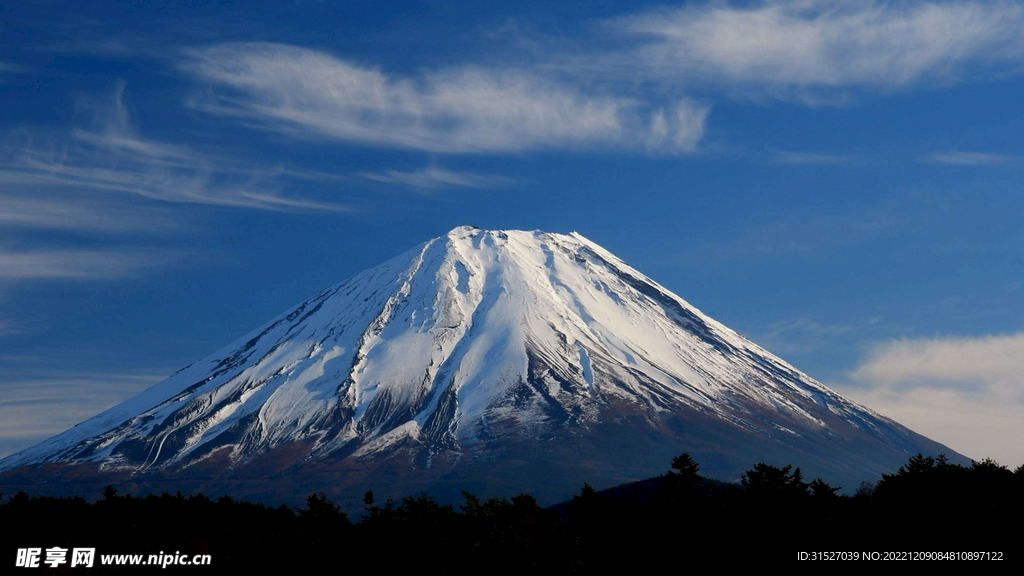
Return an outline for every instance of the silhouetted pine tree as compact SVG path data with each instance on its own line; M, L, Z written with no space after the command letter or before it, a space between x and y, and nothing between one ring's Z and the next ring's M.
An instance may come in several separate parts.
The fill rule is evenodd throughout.
M670 474L677 486L684 487L688 487L697 483L700 478L698 474L699 466L697 462L692 459L688 453L684 453L672 459Z
M790 494L795 497L802 497L808 495L809 484L804 481L802 473L798 466L789 477L787 481L787 487Z
M833 487L820 478L817 478L809 484L810 494L816 500L829 500L838 498L837 492L842 488L840 487Z
M314 523L320 524L335 523L342 525L346 525L350 524L347 514L341 511L339 506L330 501L323 492L311 494L307 499L307 509L295 508L301 518L307 519Z
M747 470L741 477L741 484L751 495L780 495L786 493L793 484L793 476L790 472L792 466L777 467L760 461L751 469Z

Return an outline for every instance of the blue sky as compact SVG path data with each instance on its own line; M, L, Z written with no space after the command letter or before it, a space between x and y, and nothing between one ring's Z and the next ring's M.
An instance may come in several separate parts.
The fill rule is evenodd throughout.
M583 233L699 307L836 389L972 457L1024 464L1024 198L1019 188L1024 170L1024 4L998 1L894 2L792 0L776 2L609 3L352 2L142 3L15 3L0 10L0 385L0 456L26 447L110 406L223 345L326 286L461 224Z

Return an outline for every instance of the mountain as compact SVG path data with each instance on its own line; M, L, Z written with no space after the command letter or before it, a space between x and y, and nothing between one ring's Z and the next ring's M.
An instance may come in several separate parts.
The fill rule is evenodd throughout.
M487 494L526 491L553 502L576 491L583 481L608 486L662 473L673 456L685 450L696 456L706 475L732 481L757 461L796 464L807 474L851 487L900 466L913 453L953 452L840 395L700 311L582 235L461 227L321 292L235 342L130 399L42 443L0 461L0 486L39 481L52 488L112 480L143 490L182 487L277 499L321 489L352 504L365 489L401 495L427 488L441 494L465 488Z

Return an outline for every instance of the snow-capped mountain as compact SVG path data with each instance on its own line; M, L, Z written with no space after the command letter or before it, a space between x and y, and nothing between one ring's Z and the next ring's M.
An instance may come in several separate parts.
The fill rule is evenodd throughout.
M518 489L539 490L528 484L574 487L591 472L591 482L635 479L661 472L672 455L686 449L703 459L703 470L730 480L759 459L793 462L828 478L853 481L893 469L915 452L938 452L944 448L845 398L700 311L582 235L460 227L316 295L239 340L130 399L38 445L0 461L0 470L40 464L93 465L95 470L138 476L162 471L215 470L228 475L273 460L276 475L298 470L400 469L403 487L423 488L440 478L431 469L471 483L495 474L517 479ZM368 476L338 471L329 482L346 486ZM537 478L540 461L562 472Z

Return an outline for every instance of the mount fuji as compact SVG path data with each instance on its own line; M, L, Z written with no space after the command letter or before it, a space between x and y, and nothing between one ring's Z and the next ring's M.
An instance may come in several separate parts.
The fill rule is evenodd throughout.
M702 312L582 235L460 227L317 294L235 342L126 401L50 439L0 461L0 485L55 492L81 491L83 486L113 482L142 490L178 488L284 501L319 489L351 505L366 490L403 495L425 489L442 495L464 489L490 494L528 492L552 503L576 491L584 480L601 487L660 474L675 454L690 451L706 475L732 481L758 460L801 466L806 474L849 487L900 466L912 454L956 453L840 395Z

